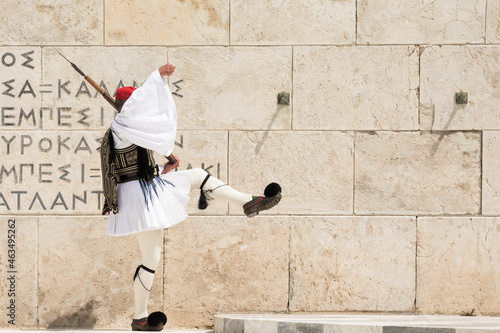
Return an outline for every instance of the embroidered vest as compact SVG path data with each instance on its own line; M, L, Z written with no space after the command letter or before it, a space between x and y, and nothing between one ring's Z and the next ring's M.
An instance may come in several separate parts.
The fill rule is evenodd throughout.
M105 133L101 144L100 151L101 163L102 183L104 198L104 203L102 211L102 216L112 211L118 214L118 204L116 187L117 185L117 180L114 171L113 154L114 146L111 129L108 129Z
M117 184L138 179L143 179L150 181L154 176L156 164L153 155L153 151L142 148L134 145L121 149L115 149L111 129L108 129L103 138L100 151L101 157L101 163L102 181L104 197L104 205L102 211L102 216L112 211L116 214L118 209Z
M139 179L151 179L154 174L154 170L156 165L154 160L153 151L141 148L134 144L128 147L121 149L114 149L114 155L113 162L115 166L115 174L117 179L117 183L121 183Z

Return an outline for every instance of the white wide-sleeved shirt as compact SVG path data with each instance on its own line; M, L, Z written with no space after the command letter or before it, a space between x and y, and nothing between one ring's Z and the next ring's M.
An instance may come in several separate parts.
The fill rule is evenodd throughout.
M142 86L135 90L123 106L121 111L115 118L111 125L115 142L115 148L125 148L133 144L148 149L153 150L165 156L169 156L173 150L176 136L177 124L177 112L172 95L165 78L161 76L158 70L155 70L148 78Z

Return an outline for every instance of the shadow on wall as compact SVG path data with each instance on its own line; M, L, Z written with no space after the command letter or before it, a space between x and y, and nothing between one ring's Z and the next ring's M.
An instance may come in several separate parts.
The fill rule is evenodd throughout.
M448 134L453 133L453 130L452 132L448 132L448 128L449 128L455 116L459 110L464 110L466 106L464 105L456 105L453 107L453 111L447 123L441 132L440 136L436 142L435 142L431 148L430 158L431 156L432 158L437 151L445 135ZM432 124L431 127L432 128ZM432 129L431 130L432 133Z
M258 143L255 148L255 154L258 155L268 135L271 130L274 123L278 116L282 111L282 110L286 108L288 106L279 105L278 104L277 109L272 118L266 130L265 130L261 140Z
M53 321L48 325L47 329L71 328L88 329L94 329L97 319L93 314L94 307L96 303L94 300L88 302L77 311L73 313L62 316L58 318Z

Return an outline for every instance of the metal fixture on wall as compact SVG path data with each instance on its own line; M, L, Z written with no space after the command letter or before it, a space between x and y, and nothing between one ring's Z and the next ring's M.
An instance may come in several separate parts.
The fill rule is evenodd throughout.
M456 104L467 104L468 102L468 94L467 92L459 91L461 92L456 92L455 96Z
M290 93L284 92L280 92L278 95L278 104L283 105L290 105Z

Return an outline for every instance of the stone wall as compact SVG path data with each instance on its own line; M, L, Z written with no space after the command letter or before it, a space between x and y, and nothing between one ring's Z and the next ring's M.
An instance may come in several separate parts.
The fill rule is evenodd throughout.
M128 328L133 314L132 274L140 259L135 237L105 237L106 217L99 216L102 203L99 152L100 139L116 113L56 51L60 51L113 95L120 85L140 85L152 70L169 61L178 67L169 80L179 112L179 128L175 153L181 157L181 170L200 166L242 191L258 194L269 181L280 181L285 197L279 206L253 219L247 219L238 207L216 202L203 213L196 210L194 201L189 205L190 218L165 232L163 262L156 276L149 310L163 310L170 316L168 327L202 327L212 325L213 314L224 312L378 312L432 314L500 314L500 153L500 0L311 0L182 0L152 1L84 0L75 2L50 0L19 2L7 0L0 13L0 281L0 328ZM291 93L289 106L276 103L279 92ZM468 104L456 104L455 92L468 92Z

